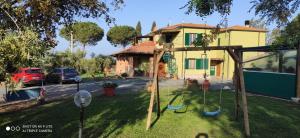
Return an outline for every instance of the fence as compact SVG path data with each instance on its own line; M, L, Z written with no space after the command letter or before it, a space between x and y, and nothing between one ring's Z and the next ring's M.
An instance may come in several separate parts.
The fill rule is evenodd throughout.
M291 99L291 97L296 97L296 76L295 74L285 73L265 72L255 71L244 71L244 75L246 91L252 93L259 94L287 99Z

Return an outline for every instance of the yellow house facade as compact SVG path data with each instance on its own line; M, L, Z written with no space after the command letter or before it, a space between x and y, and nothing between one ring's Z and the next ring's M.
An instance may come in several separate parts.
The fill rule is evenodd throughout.
M203 51L189 51L185 52L172 52L177 69L176 73L179 78L190 78L201 79L205 73L212 78L221 78L222 73L224 73L224 79L231 80L233 76L234 72L234 64L233 59L229 56L227 52L223 51L206 51L206 53ZM156 44L156 48L162 48L162 43L172 43L174 48L185 47L193 47L193 41L197 40L201 40L204 34L210 34L212 30L216 27L205 24L197 24L185 23L183 24L178 24L162 28L150 33L153 37L153 40ZM233 26L226 29L222 29L215 39L208 46L229 46L240 45L244 47L265 46L266 42L266 30L262 29L253 28L248 26ZM246 60L254 57L258 55L258 53L247 53L243 55L243 59Z

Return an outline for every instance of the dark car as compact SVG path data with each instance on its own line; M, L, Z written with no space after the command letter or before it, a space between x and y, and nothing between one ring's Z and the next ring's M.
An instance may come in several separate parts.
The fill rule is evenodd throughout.
M80 74L73 68L56 68L46 76L46 81L52 83L62 83L60 84L67 82L75 82L76 75L77 76Z

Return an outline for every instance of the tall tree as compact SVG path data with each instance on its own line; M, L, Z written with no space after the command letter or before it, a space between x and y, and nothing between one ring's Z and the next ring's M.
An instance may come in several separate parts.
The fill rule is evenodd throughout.
M300 1L298 0L251 0L252 7L250 7L250 11L254 9L256 15L259 15L262 19L266 19L267 23L274 22L275 22L279 25L281 25L287 23L289 18L296 12L299 7L300 3ZM216 12L222 14L220 15L225 15L230 13L230 11L232 4L233 0L189 0L186 5L185 5L180 9L184 8L188 8L187 9L186 13L189 14L193 12L195 12L197 16L204 17L208 16Z
M280 34L281 30L278 28L276 28L271 31L267 33L267 39L266 37L267 41L266 39L267 43L266 41L267 45L272 45L276 40L276 38L280 36Z
M90 54L91 58L95 58L96 54L93 52Z
M298 46L300 41L300 31L299 33L300 27L300 14L296 17L289 23L287 25L280 33L280 36L276 38L276 39L273 44L278 45L287 45L292 47L294 46Z
M84 50L87 45L92 45L92 46L96 45L98 41L99 41L103 38L104 34L103 29L99 27L96 23L90 22L76 22L78 23L74 23L73 25L62 28L60 32L60 36L68 40L72 39L70 38L71 30L73 33L74 41L79 43L82 44Z
M129 45L132 40L132 38L136 36L136 32L134 28L133 27L124 25L125 26L115 26L110 29L107 33L107 39L112 45L116 46L120 45L124 48L128 45Z
M156 26L157 28L156 23L154 20L151 27L151 32L156 30L157 29Z
M115 19L110 15L109 11L112 9L117 9L124 4L123 0L110 0L105 2L98 0L2 0L0 3L0 30L13 30L24 29L24 27L32 27L34 31L38 32L40 37L50 45L55 46L56 44L54 40L57 27L61 24L68 25L72 24L76 17L88 17L97 18L102 17L108 23L112 23Z
M250 21L250 26L256 28L263 29L267 29L266 25L266 21L265 21L262 19L256 19L252 18Z
M139 20L136 26L136 30L137 36L141 36L142 34L142 29L141 22Z

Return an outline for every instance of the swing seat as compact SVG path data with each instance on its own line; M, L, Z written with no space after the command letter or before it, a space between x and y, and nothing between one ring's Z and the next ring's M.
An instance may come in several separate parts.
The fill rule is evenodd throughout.
M168 105L167 108L169 110L177 110L181 109L185 107L184 105L175 105L177 106Z
M213 117L214 117L218 116L221 112L221 108L217 109L219 110L208 112L210 111L204 111L203 114L204 116Z

